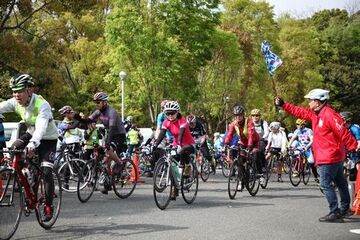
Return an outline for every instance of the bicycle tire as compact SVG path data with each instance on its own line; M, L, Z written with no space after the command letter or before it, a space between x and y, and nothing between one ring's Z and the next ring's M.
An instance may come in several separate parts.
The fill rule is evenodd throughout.
M154 170L153 180L154 180L153 186L153 190L154 200L158 208L162 210L165 210L169 204L171 199L170 198L172 191L173 187L173 183L171 179L170 172L169 163L164 161L160 162L158 162L158 163Z
M20 223L22 210L24 206L23 194L19 182L13 169L5 168L0 170L1 185L0 201L0 220L1 224L0 239L10 239L15 233ZM10 201L12 196L12 204Z
M90 159L86 164L82 170L80 175L79 176L78 184L77 189L77 195L80 202L84 203L88 201L91 197L93 193L98 186L98 179L100 170L97 159Z
M295 159L291 159L291 163L289 171L289 177L291 184L295 187L296 187L300 184L301 180L301 172L300 174L297 170L296 172L296 164L299 159L297 158L293 158Z
M311 173L309 164L307 163L305 163L304 168L302 174L302 178L304 185L307 185L309 181Z
M268 161L267 166L268 176L269 181L270 179L273 171L274 165L275 161L276 163L275 157L273 154Z
M61 182L60 178L58 174L54 169L47 167L40 167L41 171L41 173L38 177L38 181L37 186L35 186L36 192L35 190L35 194L37 199L37 204L35 210L36 215L39 225L45 229L50 229L55 223L59 215L61 207L62 199L62 189ZM45 203L45 196L44 173L44 169L47 168L51 170L54 182L54 186L53 201L52 205L53 207L53 215L50 221L44 222L43 219L43 215Z
M201 167L201 175L200 173L201 179L204 181L202 182L206 182L208 179L209 178L211 169L210 164L208 161L203 159Z
M115 193L119 198L124 199L130 196L134 191L136 187L137 183L137 170L135 165L133 161L128 159L124 161L124 164L121 170L118 174L113 174L112 179L112 185ZM131 179L131 175L135 176L135 179Z
M192 169L190 176L184 176L184 172L186 171L182 171L181 184L181 190L182 196L184 200L187 204L190 204L194 202L196 198L198 190L199 176L196 165L193 161L191 165Z
M253 160L249 159L250 163L247 165L247 169L245 170L246 174L246 182L245 186L251 196L256 196L257 193L259 189L260 184L260 180L258 175L257 173L257 169L255 160Z
M225 178L228 178L230 173L230 164L225 160L223 160L223 163L221 167L222 169L222 173Z
M228 180L228 194L230 199L235 199L235 197L238 191L238 188L240 180L240 176L239 167L237 161L234 161L230 168Z
M85 160L75 158L65 162L58 168L58 173L61 178L62 186L62 190L66 192L73 193L75 193L77 190L79 177L83 168L86 164Z

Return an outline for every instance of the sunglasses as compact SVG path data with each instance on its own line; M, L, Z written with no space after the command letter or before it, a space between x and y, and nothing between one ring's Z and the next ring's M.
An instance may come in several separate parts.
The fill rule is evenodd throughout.
M165 115L168 116L174 115L178 112L174 111L170 111L172 112L165 112Z
M100 104L102 102L100 101L94 101L95 104Z
M252 115L252 117L259 117L261 115Z

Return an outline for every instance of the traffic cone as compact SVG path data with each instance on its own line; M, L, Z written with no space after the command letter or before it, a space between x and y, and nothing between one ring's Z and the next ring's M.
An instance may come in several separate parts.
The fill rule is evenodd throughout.
M134 164L136 169L133 168L131 172L130 182L131 180L131 182L135 182L139 183L143 182L139 173L138 160L139 160L138 157L138 152L139 151L135 150L133 160Z
M356 212L355 213L356 215L360 215L360 164L357 164L356 169L357 167L357 176L355 185L355 189L353 197L354 201L353 200L352 210Z

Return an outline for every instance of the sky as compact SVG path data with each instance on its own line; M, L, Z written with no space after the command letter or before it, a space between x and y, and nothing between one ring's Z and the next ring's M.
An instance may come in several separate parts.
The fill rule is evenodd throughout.
M354 0L265 0L274 6L274 10L276 17L286 12L290 13L292 16L301 18L303 17L307 17L311 16L314 12L325 9L330 9L335 8L346 9L347 5L356 3L360 3L360 1Z

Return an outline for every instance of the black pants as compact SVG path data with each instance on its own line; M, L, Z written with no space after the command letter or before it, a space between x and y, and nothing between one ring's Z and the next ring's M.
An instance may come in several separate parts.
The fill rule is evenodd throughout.
M190 154L191 154L195 153L195 149L193 145L184 145L186 146L182 147L181 151L179 152L180 160L180 164L189 164L191 159L190 158Z

